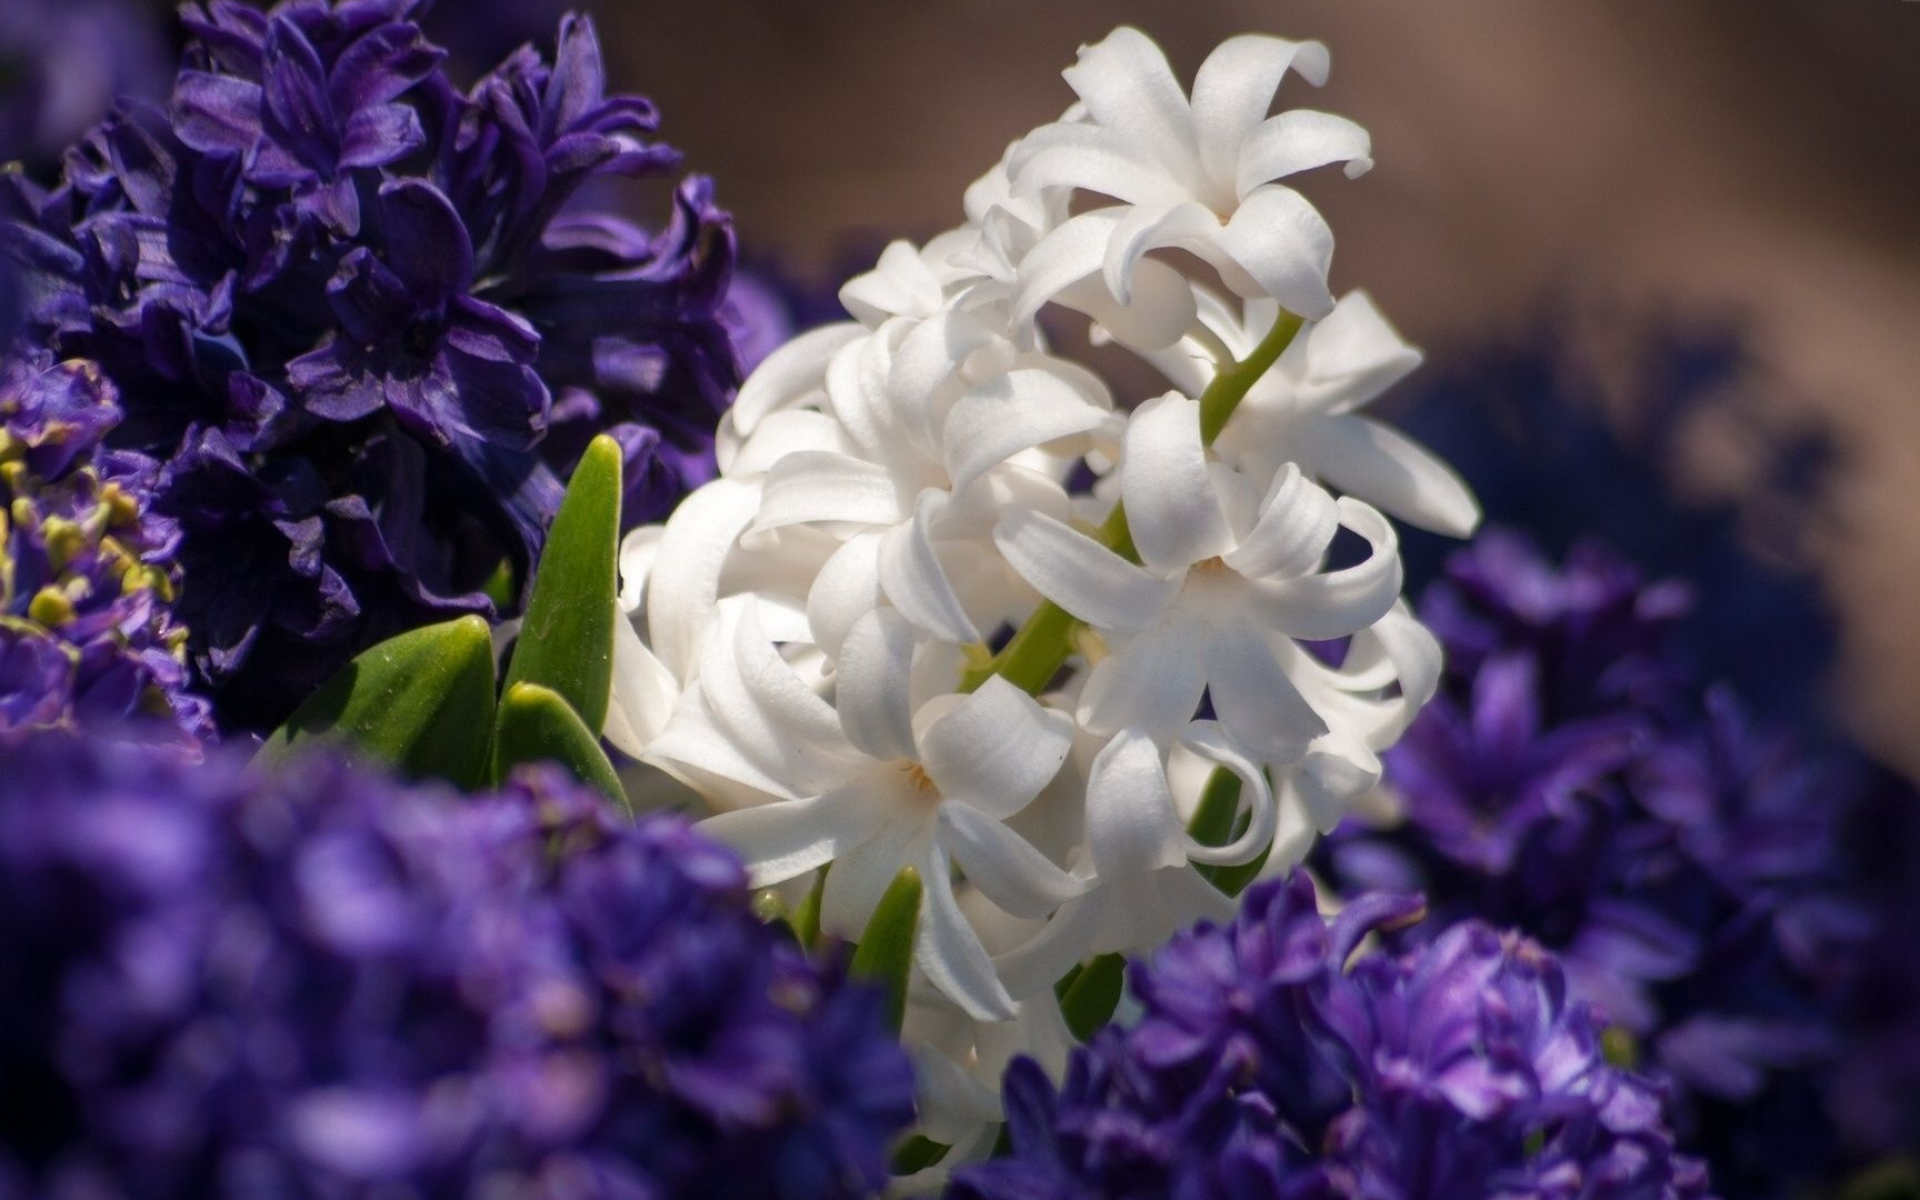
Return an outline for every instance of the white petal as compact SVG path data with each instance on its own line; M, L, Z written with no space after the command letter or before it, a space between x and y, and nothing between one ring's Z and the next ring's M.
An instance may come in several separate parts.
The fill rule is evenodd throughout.
M1254 190L1243 200L1218 240L1220 247L1269 296L1291 312L1310 319L1326 316L1334 304L1326 282L1335 240L1324 219L1302 195L1282 185L1272 184Z
M909 242L897 239L883 250L874 269L851 280L840 289L839 298L843 306L858 320L870 328L877 327L893 315L926 316L938 311L944 299L939 283L925 265L918 250Z
M892 525L906 518L892 477L884 467L845 455L816 451L798 451L779 458L766 475L765 496L752 530L757 533L799 523L834 521L883 526Z
M857 942L890 884L904 866L914 865L925 874L924 861L931 852L932 814L929 810L902 814L892 816L869 838L839 855L826 875L821 904L821 929L831 936Z
M1085 314L1112 339L1138 352L1160 351L1176 344L1194 326L1197 316L1193 285L1174 268L1150 258L1136 262L1129 277L1130 299L1124 304L1114 297L1101 277L1088 276L1060 291L1054 299L1063 306Z
M1159 46L1140 30L1122 26L1097 43L1081 48L1076 63L1062 73L1096 123L1139 145L1176 177L1191 177L1200 171L1188 100Z
M981 1124L998 1124L1003 1118L997 1093L971 1077L946 1055L926 1046L915 1046L910 1050L913 1066L917 1128L930 1139L952 1146L973 1133Z
M1049 990L1074 967L1088 958L1107 907L1107 889L1102 885L1078 900L1068 902L1042 930L1026 943L994 959L994 964L1004 985L1013 996L1025 999Z
M1239 804L1249 815L1248 827L1241 836L1230 843L1216 847L1202 846L1188 837L1187 853L1190 860L1215 865L1237 865L1251 861L1273 842L1278 826L1278 815L1273 792L1262 769L1243 755L1216 722L1196 722L1183 733L1181 741L1203 758L1234 773L1241 782Z
M942 435L946 464L955 492L963 489L989 469L1020 452L1096 428L1108 418L1108 410L1087 402L1083 388L1054 371L1037 368L1020 368L998 375L971 388L954 403L945 420Z
M1337 730L1317 739L1293 775L1293 781L1310 819L1319 832L1328 833L1346 816L1355 800L1378 785L1382 772L1381 761L1363 742L1347 733Z
M1329 484L1415 526L1454 537L1469 537L1480 521L1480 508L1468 487L1452 469L1425 448L1389 427L1358 416L1344 415L1300 421L1295 428L1300 459L1317 475Z
M1091 765L1087 787L1087 839L1094 867L1103 883L1113 886L1123 895L1146 874L1167 867L1186 865L1185 833L1168 786L1161 749L1150 737L1124 729L1105 746Z
M1143 403L1128 421L1120 488L1135 546L1145 566L1162 575L1182 574L1193 564L1232 549L1232 533L1214 488L1200 434L1198 402L1173 392Z
M1301 76L1317 86L1327 78L1328 54L1321 42L1296 42L1265 35L1242 35L1227 39L1211 52L1197 72L1192 91L1192 115L1203 161L1212 179L1230 180L1234 175L1241 144L1265 117L1287 70L1296 67Z
M764 474L782 458L797 451L825 452L845 455L854 448L840 421L826 413L809 409L795 409L768 414L756 427L753 435L734 445L721 463L723 473L735 477Z
M1145 254L1154 249L1216 240L1221 231L1221 222L1212 210L1197 202L1188 201L1174 205L1138 205L1123 217L1108 240L1102 264L1102 276L1109 290L1124 303L1132 300L1132 277Z
M1365 291L1357 290L1344 295L1326 317L1312 324L1288 348L1288 360L1296 360L1300 369L1295 388L1295 401L1302 409L1324 412L1348 412L1368 403L1419 366L1424 356L1400 336Z
M1128 209L1125 205L1098 209L1077 215L1046 234L1020 261L1013 301L1013 322L1022 325L1029 323L1044 304L1082 280L1099 274L1112 236Z
M1042 594L1079 619L1105 631L1145 629L1157 621L1179 593L1180 581L1159 580L1100 544L1050 516L1024 509L1007 511L994 532L994 542L1011 566Z
M948 310L920 323L907 333L894 352L887 379L887 393L894 406L897 421L917 434L928 437L938 428L939 414L932 409L936 396L956 375L972 354L1000 339L971 313Z
M1128 889L1116 889L1104 923L1092 949L1097 953L1143 954L1161 946L1174 933L1204 919L1222 923L1231 920L1235 910L1234 902L1205 881L1192 866L1185 865L1153 872Z
M636 760L645 754L648 744L665 731L681 688L657 657L643 644L631 621L622 616L614 621L613 674L609 705L602 736L618 749Z
M949 801L964 801L1000 820L1024 809L1058 772L1072 741L1072 721L1066 714L1046 708L1001 677L991 676L977 691L953 701L943 697L933 702L939 715L918 730L919 757L932 781Z
M702 639L713 618L718 598L720 573L737 539L758 512L761 490L757 483L718 479L695 490L672 513L661 536L656 557L672 564L672 569L649 574L647 608L651 646L676 679L687 679L700 658Z
M916 626L949 642L963 644L982 640L945 575L931 539L930 526L952 500L949 494L932 488L922 491L911 519L889 530L881 540L879 557L880 579L888 599Z
M992 902L1014 916L1033 918L1048 917L1064 903L1086 892L1089 882L1066 873L1011 829L964 802L942 803L936 840L960 865L966 875Z
M1304 476L1296 465L1288 462L1281 470L1251 531L1236 548L1223 556L1226 564L1250 579L1285 578L1310 572L1320 561L1338 529L1339 513L1335 499Z
M1205 633L1199 627L1176 621L1136 636L1094 667L1080 696L1080 722L1096 732L1105 733L1132 726L1166 738L1193 718L1205 686Z
M806 401L810 395L823 391L827 365L839 348L867 334L865 330L855 322L838 322L800 334L768 355L741 386L727 418L743 437L752 433L756 426L770 414Z
M1242 144L1236 170L1236 191L1243 197L1264 184L1296 173L1337 162L1345 162L1347 178L1356 178L1372 167L1370 135L1364 128L1347 118L1311 110L1292 110L1265 120Z
M978 1021L1009 1021L1017 1015L1015 1003L998 978L989 957L955 901L950 873L944 852L934 849L923 857L924 892L920 927L915 946L915 961L930 982Z
M868 613L853 625L839 657L836 673L836 705L848 740L871 757L884 760L914 757L915 751L911 719L910 686L915 637L912 627L896 611L881 609Z
M830 862L871 836L884 820L886 811L872 791L853 786L817 797L771 803L720 814L698 822L696 829L733 849L749 869L755 889L778 884Z
M1356 565L1334 571L1259 584L1263 605L1279 631L1296 638L1323 640L1346 636L1370 626L1392 609L1401 588L1403 573L1396 536L1390 524L1375 510L1349 497L1340 497L1338 504L1342 525L1361 535L1370 545L1369 557Z
M1083 124L1057 123L1033 130L1016 146L1010 160L1016 196L1026 196L1048 187L1069 187L1102 194L1132 204L1177 204L1189 198L1183 188L1134 144L1113 131Z
M1228 621L1216 629L1206 652L1209 692L1218 718L1241 745L1268 763L1283 764L1299 760L1313 739L1326 731L1326 725L1288 675L1270 639L1276 636L1248 614L1244 619Z
M646 524L634 528L621 540L618 555L619 587L619 601L622 612L636 616L644 607L647 585L664 533L664 525Z
M853 537L830 557L815 577L807 597L808 622L813 641L830 657L837 657L848 634L859 618L879 607L884 601L879 574L880 534L868 533Z

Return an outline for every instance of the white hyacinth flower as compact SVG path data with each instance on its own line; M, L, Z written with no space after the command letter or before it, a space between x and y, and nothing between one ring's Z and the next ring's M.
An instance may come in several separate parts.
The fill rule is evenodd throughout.
M912 630L898 614L884 608L868 614L850 634L837 667L835 707L816 694L782 661L749 607L741 605L708 642L694 704L682 705L648 757L668 769L692 770L694 784L721 778L758 801L708 818L700 828L740 852L757 888L785 882L832 863L821 898L821 928L834 936L857 939L892 880L903 867L917 867L925 885L915 962L933 984L973 1017L984 1020L1012 1019L1016 1009L954 897L953 862L992 903L1015 915L1044 916L1085 888L1002 823L1033 800L1066 761L1072 722L998 679L970 695L938 695L916 709L911 702Z
M1010 164L1016 195L1048 188L1069 188L1109 196L1123 203L1079 216L1052 234L1034 258L1060 252L1102 272L1112 293L1126 303L1136 266L1151 249L1184 248L1216 268L1227 285L1243 296L1273 299L1291 312L1318 318L1333 306L1326 280L1334 239L1323 218L1303 196L1277 180L1320 166L1343 162L1350 178L1371 168L1370 139L1365 130L1346 118L1306 109L1267 116L1274 95L1289 69L1318 86L1326 79L1329 61L1323 45L1261 36L1235 37L1217 48L1198 71L1189 101L1159 47L1138 30L1124 27L1080 52L1079 61L1063 74L1082 102L1066 119L1036 130L1015 149Z
M1005 515L994 537L1008 560L1038 591L1100 632L1111 652L1094 667L1081 697L1080 718L1097 733L1135 727L1165 741L1192 719L1204 692L1210 694L1219 719L1238 744L1271 764L1296 762L1330 728L1295 682L1310 654L1295 639L1328 640L1354 635L1386 616L1398 597L1402 575L1394 532L1378 512L1354 500L1333 498L1290 466L1259 496L1254 481L1209 461L1200 437L1198 402L1172 392L1137 409L1128 426L1119 481L1141 565L1135 565L1082 533L1044 514L1016 510ZM1327 571L1325 556L1341 526L1365 538L1371 553L1357 565Z
M1414 526L1456 537L1469 537L1479 522L1479 506L1458 474L1421 445L1360 411L1420 365L1423 355L1396 332L1364 291L1346 294L1326 317L1305 326L1272 368L1251 388L1213 448L1221 458L1256 475L1271 474L1292 461L1308 476ZM1258 299L1233 306L1207 295L1200 319L1235 359L1250 353L1278 316L1276 304ZM1195 341L1151 357L1176 388L1197 395L1214 377L1213 357Z

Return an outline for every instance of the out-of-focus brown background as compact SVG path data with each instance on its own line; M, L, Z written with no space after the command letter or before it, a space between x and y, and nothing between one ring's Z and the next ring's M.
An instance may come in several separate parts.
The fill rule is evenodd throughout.
M927 5L851 0L708 0L697 4L596 6L615 79L660 103L666 136L717 181L749 251L824 275L848 247L882 234L921 236L958 221L961 191L1019 133L1054 116L1072 98L1058 74L1080 44L1128 22L1159 39L1184 78L1222 37L1250 30L1324 39L1333 50L1334 78L1320 93L1290 81L1281 103L1344 112L1372 130L1378 166L1357 183L1327 171L1304 185L1337 231L1336 290L1366 286L1408 336L1437 355L1525 327L1544 303L1575 297L1613 311L1641 309L1743 324L1772 386L1763 398L1783 421L1830 423L1846 462L1813 554L1843 621L1841 704L1859 736L1892 763L1920 773L1920 0L1144 0L1050 4L1027 0L955 0Z

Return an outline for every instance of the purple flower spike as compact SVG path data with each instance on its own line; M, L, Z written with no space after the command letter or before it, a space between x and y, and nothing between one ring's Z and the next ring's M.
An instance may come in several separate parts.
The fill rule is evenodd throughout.
M266 12L229 0L207 0L182 11L190 41L166 111L137 104L113 115L65 154L63 177L49 190L16 175L0 179L0 308L18 309L28 344L96 362L119 391L125 416L108 440L165 463L154 504L183 530L180 612L191 631L190 662L230 726L268 728L356 652L389 635L467 612L494 613L489 587L504 566L524 586L575 461L594 433L613 430L628 450L627 524L660 516L712 472L713 429L741 377L725 295L735 254L731 223L700 178L683 181L671 221L653 231L594 208L583 189L596 179L661 177L679 168L679 154L652 140L659 118L647 100L608 92L594 25L583 16L562 19L551 59L526 45L463 92L418 26L419 0L286 0Z
M0 610L0 743L35 729L79 726L125 728L142 736L200 738L213 734L208 704L188 690L183 630L174 616L172 601L180 576L173 559L181 537L175 524L152 511L159 466L136 453L104 450L102 443L121 418L114 390L93 364L36 354L0 358Z
M873 1195L884 1181L888 1143L912 1117L911 1066L887 1029L880 993L814 964L755 916L739 861L674 818L614 820L599 797L552 770L529 770L499 792L464 797L442 787L407 787L318 756L266 777L218 751L197 765L180 754L46 733L0 750L0 1049L0 1193L186 1198L400 1194L827 1200Z
M1571 1001L1558 961L1536 943L1477 922L1461 924L1407 955L1356 951L1365 938L1417 919L1422 905L1416 896L1370 893L1355 898L1332 922L1320 917L1313 883L1300 872L1249 890L1240 915L1225 928L1203 923L1133 968L1129 983L1144 1012L1133 1029L1107 1027L1074 1054L1058 1091L1031 1060L1017 1060L1004 1081L1012 1156L956 1173L951 1200L1024 1200L1028 1197L1148 1200L1699 1200L1708 1195L1704 1169L1673 1150L1658 1091L1648 1080L1609 1065L1601 1051L1601 1023L1588 1006Z
M1494 531L1454 557L1424 599L1423 613L1448 653L1440 692L1387 757L1387 780L1403 801L1405 822L1388 829L1349 824L1319 851L1327 873L1345 891L1387 887L1423 890L1436 917L1396 939L1404 948L1470 919L1516 927L1558 953L1573 998L1595 1005L1646 1067L1672 1085L1683 1144L1707 1155L1723 1185L1757 1197L1791 1194L1793 1183L1836 1171L1834 1125L1821 1111L1820 1076L1844 1042L1839 1021L1872 919L1855 888L1857 872L1842 834L1866 797L1867 776L1853 764L1756 727L1732 692L1700 683L1670 649L1668 636L1687 605L1682 589L1648 581L1626 561L1589 544L1556 567L1518 536ZM1774 1123L1799 1131L1787 1146L1761 1132Z

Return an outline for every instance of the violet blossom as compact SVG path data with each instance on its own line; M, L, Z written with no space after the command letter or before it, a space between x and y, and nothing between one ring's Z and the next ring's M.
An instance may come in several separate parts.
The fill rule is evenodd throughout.
M886 1143L911 1117L911 1069L886 1029L879 990L846 983L755 918L739 862L670 816L630 823L608 816L603 800L550 768L528 769L501 791L468 798L441 786L405 787L319 756L264 777L221 753L196 766L175 753L46 733L8 748L0 780L0 1004L9 1017L0 1033L0 1194L147 1198L349 1194L830 1198L872 1194L884 1180Z
M0 184L0 244L32 344L95 361L120 391L127 417L110 441L163 461L157 505L182 526L180 611L192 633L191 662L230 725L269 725L357 650L396 632L465 612L512 614L576 456L594 432L612 431L628 451L627 523L658 517L711 472L712 429L740 374L724 303L734 255L731 223L699 176L680 184L672 217L658 230L637 226L582 193L593 180L658 177L679 167L679 154L651 140L659 119L647 100L608 93L592 22L564 18L550 59L527 45L462 93L417 25L420 0L289 0L267 11L224 0L184 8L188 49L166 110L131 102L70 148L51 187L14 175Z

